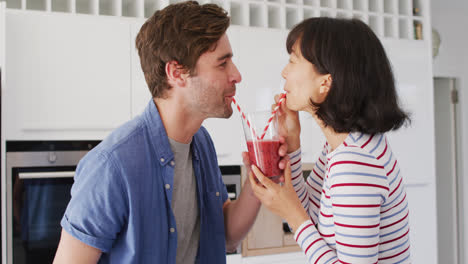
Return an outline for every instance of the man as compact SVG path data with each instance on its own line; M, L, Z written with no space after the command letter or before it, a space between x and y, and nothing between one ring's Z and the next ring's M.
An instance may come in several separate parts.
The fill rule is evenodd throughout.
M231 103L236 91L236 83L241 81L241 75L232 61L232 52L226 31L229 25L229 18L224 10L215 5L200 5L195 2L186 2L169 6L153 15L142 27L136 39L136 44L145 78L153 97L143 114L119 128L85 156L78 166L72 191L72 198L62 220L62 235L54 263L183 263L225 263L225 252L234 250L253 224L261 204L254 196L247 180L239 199L233 202L229 200L221 177L213 144L207 132L201 125L205 119L214 117L227 118L232 115ZM285 156L287 145L280 147L280 155Z

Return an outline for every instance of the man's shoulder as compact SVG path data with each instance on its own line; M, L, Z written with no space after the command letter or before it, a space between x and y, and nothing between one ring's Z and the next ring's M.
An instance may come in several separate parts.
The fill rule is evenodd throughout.
M141 148L147 144L143 144L147 141L145 130L146 126L142 118L139 116L125 123L110 133L96 148L92 150L93 154L107 157L113 154L126 153Z

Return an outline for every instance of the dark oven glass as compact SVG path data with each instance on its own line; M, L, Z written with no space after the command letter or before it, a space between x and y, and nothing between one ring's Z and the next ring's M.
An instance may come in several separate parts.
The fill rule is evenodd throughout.
M61 231L60 221L70 200L70 191L73 184L73 178L76 167L82 157L100 142L98 141L6 141L6 148L6 254L7 264L28 264L32 263L39 264L52 263L60 239Z
M73 178L65 176L61 177L60 173L67 172L73 172L76 167L72 166L67 166L63 167L44 167L12 168L13 200L13 264L27 264L31 263L40 264L48 264L52 263L59 242L61 231L60 222L70 198L70 192L73 182ZM34 173L45 174L49 173L57 173L51 177L43 177L45 178L34 177Z

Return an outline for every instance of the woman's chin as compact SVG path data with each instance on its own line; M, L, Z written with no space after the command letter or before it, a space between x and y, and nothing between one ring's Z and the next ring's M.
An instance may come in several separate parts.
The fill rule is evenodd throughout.
M293 111L299 111L303 109L299 106L300 105L294 104L294 102L289 99L286 102L286 104L287 108Z

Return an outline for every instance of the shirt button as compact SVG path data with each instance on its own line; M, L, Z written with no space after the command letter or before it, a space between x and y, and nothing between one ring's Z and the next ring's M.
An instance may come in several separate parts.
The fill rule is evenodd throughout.
M219 196L221 194L218 192L216 192L216 196Z
M174 233L175 231L175 229L171 227L170 230L171 233Z
M166 160L163 158L161 158L160 161L163 162Z
M169 190L170 188L170 184L165 184L165 188Z
M173 166L175 166L175 162L173 161L172 161L169 163Z

